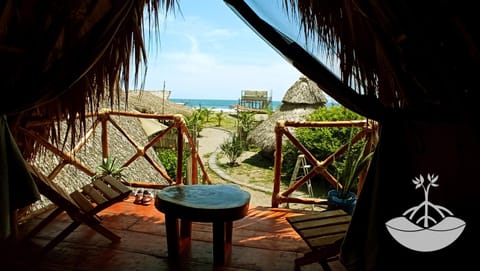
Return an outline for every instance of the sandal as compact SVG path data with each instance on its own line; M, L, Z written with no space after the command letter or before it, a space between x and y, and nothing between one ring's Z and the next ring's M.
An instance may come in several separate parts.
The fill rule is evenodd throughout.
M143 196L144 192L140 190L139 190L135 193L135 197L134 204L144 204L142 203L143 201Z
M153 194L149 191L145 190L143 193L142 204L145 205L150 205L152 200L153 200Z

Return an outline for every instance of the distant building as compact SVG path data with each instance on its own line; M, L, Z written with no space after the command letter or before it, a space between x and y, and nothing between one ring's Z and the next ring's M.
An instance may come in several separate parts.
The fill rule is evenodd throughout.
M241 94L241 99L240 97L239 105L246 108L255 109L265 109L269 107L272 101L272 97L270 96L269 95L268 91L252 90L243 90Z

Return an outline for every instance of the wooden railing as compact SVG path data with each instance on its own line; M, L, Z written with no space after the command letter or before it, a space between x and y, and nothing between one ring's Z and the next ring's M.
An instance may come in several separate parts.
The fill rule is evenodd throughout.
M349 142L345 142L345 144L327 157L320 161L307 149L306 149L288 129L288 127L299 128L318 128L341 127L361 127L360 131L352 138L350 144L354 144L363 138L366 138L366 150L369 151L376 145L377 137L377 123L370 120L362 120L358 121L333 121L311 122L281 121L277 121L275 128L275 141L274 174L272 201L272 207L276 208L282 203L324 204L327 203L326 199L316 198L307 198L293 197L293 192L297 191L300 187L317 175L321 175L330 183L335 187L343 188L342 186L334 176L328 171L327 167L347 150ZM286 190L282 192L280 190L281 185L282 167L283 153L282 149L283 145L283 136L285 136L305 157L312 166L308 173L297 181L290 184ZM366 170L360 174L357 195L361 190L366 172Z
M47 173L49 179L53 180L68 164L90 176L96 175L95 169L84 164L76 156L91 138L97 129L101 129L101 154L104 158L109 157L109 148L108 123L122 134L126 140L121 145L128 143L134 147L136 152L125 160L121 167L127 167L141 157L145 158L153 169L157 172L166 180L167 184L146 183L132 180L128 184L133 187L141 187L157 189L161 189L169 185L184 183L183 170L184 161L183 154L185 145L190 147L191 165L190 175L192 184L198 184L198 169L200 169L203 183L211 183L208 173L198 153L196 144L189 132L182 115L164 115L105 110L97 113L86 114L93 119L91 128L87 130L82 138L69 150L60 149L41 135L32 132L29 128L37 125L41 125L45 123L30 123L28 127L20 128L25 135L33 138L47 150L61 159L51 172ZM288 127L301 128L352 127L361 127L360 132L353 137L352 144L365 137L367 141L367 147L376 144L376 136L377 124L372 121L363 120L358 121L310 122L278 121L275 128L276 139L276 148L274 164L274 184L272 194L272 207L277 208L281 203L326 204L326 199L314 198L296 198L291 195L314 176L321 174L329 182L335 186L341 187L337 180L327 171L327 167L347 150L347 143L335 152L320 161L296 139L294 135L289 131ZM283 135L287 138L305 157L312 166L309 172L299 180L293 183L284 191L280 191L281 183L283 153L282 155ZM145 144L140 146L111 116L143 119L151 119L171 123L168 127L158 133ZM163 138L172 131L176 131L177 137L177 161L176 176L169 176L157 162L148 155L147 151L154 146ZM363 177L360 177L359 192L361 189ZM186 140L189 144L184 144Z
M171 115L164 115L117 111L104 110L97 113L93 113L87 114L87 118L92 118L93 122L90 129L87 130L82 138L69 150L62 149L53 144L47 139L28 128L38 125L43 125L43 123L30 123L28 127L20 128L25 135L33 138L47 150L52 153L61 160L48 175L48 179L54 179L65 166L72 165L77 169L91 176L96 174L95 170L81 162L76 156L92 137L100 125L101 132L101 152L103 158L109 157L109 150L108 123L109 123L122 134L125 139L125 144L129 143L135 148L136 152L124 162L121 166L126 168L142 156L169 184L161 184L137 182L134 181L127 183L134 187L156 188L160 189L168 185L184 183L183 172L183 159L184 146L189 146L191 157L191 170L190 175L192 184L198 184L198 166L202 172L203 183L211 183L208 173L198 153L197 147L190 134L184 120L183 116L179 114ZM111 116L127 117L128 118L151 119L171 124L167 128L161 131L157 134L144 145L139 145ZM169 176L162 167L153 158L148 155L147 151L168 134L176 130L177 136L177 161L176 176ZM184 144L186 140L189 144Z

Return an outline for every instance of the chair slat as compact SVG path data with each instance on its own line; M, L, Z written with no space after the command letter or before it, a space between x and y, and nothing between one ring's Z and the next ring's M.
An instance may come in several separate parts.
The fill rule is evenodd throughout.
M71 197L84 212L88 212L92 210L94 208L91 203L80 191L76 190L70 194Z
M314 238L309 239L307 243L312 249L318 249L324 247L326 243L327 244L330 245L340 241L344 238L345 234L346 233L337 233L339 234L334 234L327 236L320 237Z
M337 210L330 210L327 212L322 212L314 213L306 215L301 215L288 217L287 220L291 223L295 223L303 221L306 221L317 220L332 217L341 216L345 216L346 214L345 212L339 209Z
M349 225L347 224L340 224L338 225L331 225L324 227L313 228L302 230L297 230L298 233L305 238L310 238L314 237L327 236L334 234L341 233L345 234L347 230Z
M328 261L338 256L343 239L348 229L351 218L351 216L341 210L329 210L311 214L288 217L286 219L290 224L294 230L298 233L311 249L311 251L307 253L302 257L295 259L295 270L300 270L300 266L311 263L319 262L326 271L328 267Z
M69 194L61 187L52 181L39 170L32 165L27 164L34 180L40 192L56 205L59 207L43 220L28 234L28 238L32 238L50 223L65 210L68 215L74 221L57 235L55 238L42 248L42 253L45 253L54 247L79 226L83 223L113 242L117 242L122 238L102 225L97 214L101 211L115 203L123 200L125 195L116 192L107 184L101 181L95 186L91 184L86 185L80 190L76 190ZM107 200L108 196L114 199Z
M115 198L121 195L121 194L113 189L108 185L101 179L96 179L98 180L93 181L93 185L107 198L110 200Z
M92 184L89 184L85 186L82 188L83 192L97 204L102 204L108 201L109 200L105 197L104 197L102 193L95 188Z
M122 183L116 179L109 175L102 177L102 179L107 183L111 185L111 187L112 187L117 190L122 194L129 194L131 191L131 189L130 189Z
M303 230L311 228L315 228L326 227L330 225L347 224L349 224L351 217L346 215L345 216L331 217L327 219L323 218L312 220L301 221L294 223L297 230Z

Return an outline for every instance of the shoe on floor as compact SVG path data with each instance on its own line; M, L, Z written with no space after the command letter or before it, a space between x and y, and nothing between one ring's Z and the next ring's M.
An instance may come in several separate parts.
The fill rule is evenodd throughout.
M143 198L144 192L140 190L139 190L135 193L135 197L134 204L143 204Z
M143 193L142 204L145 205L150 205L153 199L153 194L149 191L145 190Z

